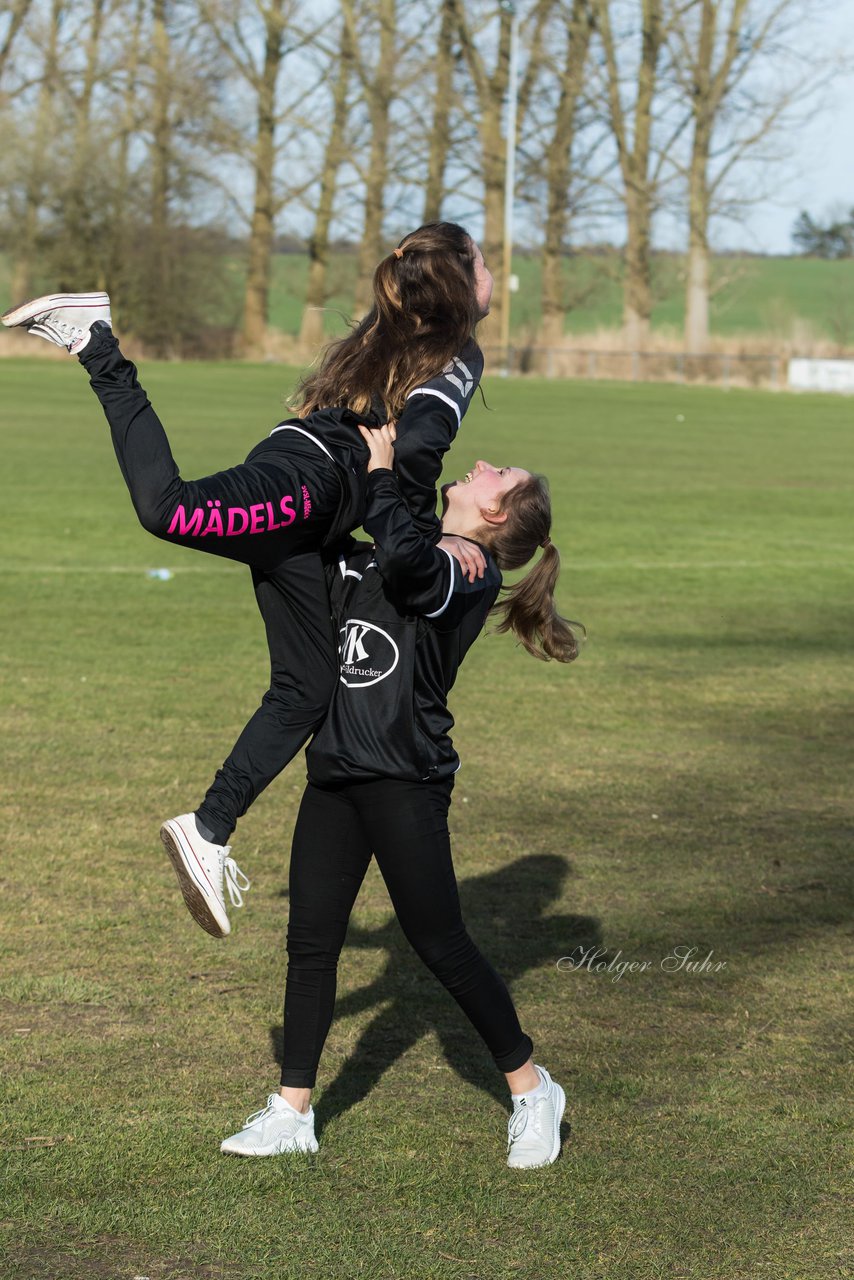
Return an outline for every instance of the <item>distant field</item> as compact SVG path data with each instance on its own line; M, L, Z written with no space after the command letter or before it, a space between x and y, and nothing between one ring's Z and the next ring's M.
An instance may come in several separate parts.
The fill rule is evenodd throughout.
M854 583L851 552L854 445L848 405L833 397L494 379L463 425L446 470L457 476L478 457L545 470L552 479L562 607L589 627L589 642L572 668L535 662L504 636L478 640L451 698L462 761L450 818L464 910L474 937L510 984L537 1056L568 1089L564 1153L551 1169L515 1174L504 1167L507 1106L502 1081L455 1006L405 945L375 866L358 901L340 966L338 1007L315 1094L321 1152L307 1160L222 1158L217 1147L275 1087L285 957L288 845L305 770L299 759L263 795L238 829L234 854L254 883L230 939L217 944L189 920L156 835L160 820L193 806L267 684L268 660L247 570L154 540L137 526L98 407L75 360L0 362L5 537L2 567L3 856L0 865L0 1250L3 1280L798 1280L840 1280L851 1272L851 1231L846 1213L850 1028L844 981L850 967ZM141 371L187 476L215 470L241 458L277 419L295 372L272 364L145 364ZM605 962L650 962L623 976L557 967L560 958L601 947ZM726 965L719 972L667 972L660 964L678 946Z
M712 302L712 334L738 338L760 333L808 341L811 337L854 346L854 260L837 262L798 258L716 258L714 280L721 285ZM605 258L580 256L565 263L566 296L574 305L567 318L567 332L582 333L620 325L621 297L616 265ZM308 261L298 255L278 255L275 260L270 315L271 325L293 335L299 331ZM662 256L656 261L656 292L658 299L653 315L654 328L680 329L685 320L680 261ZM520 278L520 291L513 297L512 332L521 339L536 330L540 309L539 264L535 258L516 259L514 269ZM344 330L343 318L351 314L356 265L353 255L335 255L332 262L326 327L330 335ZM227 303L224 314L216 315L217 323L239 325L241 312L242 266L233 260L225 265ZM0 296L8 297L8 264L0 254ZM49 289L52 282L45 280L42 287Z
M799 321L813 329L816 336L854 343L854 260L835 263L808 259L722 258L715 261L714 276L727 282L712 303L712 332L731 336L760 332L786 337L796 333ZM578 257L565 263L567 297L580 299L567 318L567 332L584 333L603 327L617 327L621 321L621 287L606 259ZM307 266L305 260L294 256L277 257L271 312L271 323L288 332L298 332ZM513 263L521 285L512 302L512 330L521 336L536 329L540 313L540 266L535 258L520 258ZM670 258L659 258L656 269L656 289L660 299L653 313L653 326L681 328L685 318L680 263ZM328 308L349 313L356 262L350 257L336 257L331 274L336 287ZM330 313L328 327L331 333L342 327L337 317Z

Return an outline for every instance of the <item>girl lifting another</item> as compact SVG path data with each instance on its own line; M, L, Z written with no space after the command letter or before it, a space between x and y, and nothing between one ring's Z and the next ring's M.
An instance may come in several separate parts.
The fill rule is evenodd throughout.
M331 572L331 597L342 639L341 675L327 717L306 751L309 778L294 831L289 878L288 966L284 1010L283 1064L279 1091L220 1147L226 1153L252 1157L318 1150L310 1097L334 1009L337 966L353 905L373 853L408 941L472 1022L510 1087L514 1109L508 1125L508 1165L519 1169L551 1164L559 1154L564 1091L532 1058L532 1042L522 1029L506 985L475 946L462 919L446 821L458 759L451 741L447 696L462 661L493 608L503 615L498 630L512 630L530 653L568 663L578 654L572 626L557 614L553 597L560 559L549 537L551 511L545 480L515 467L498 468L480 460L464 480L443 488L443 530L479 542L486 557L485 575L470 582L457 563L416 528L393 468L392 427L364 433L371 451L364 527L376 544L351 543ZM545 548L538 564L496 605L503 569L522 567L540 547Z

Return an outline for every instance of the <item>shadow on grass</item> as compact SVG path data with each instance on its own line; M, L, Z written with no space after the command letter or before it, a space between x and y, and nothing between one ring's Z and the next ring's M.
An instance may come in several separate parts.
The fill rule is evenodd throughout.
M737 700L724 707L691 706L696 736L692 750L682 755L669 740L639 770L630 752L625 770L616 757L594 778L569 775L556 785L540 781L536 806L528 789L512 787L502 798L502 832L509 844L541 850L492 873L463 881L460 892L469 931L507 984L584 946L599 947L605 964L626 945L608 926L610 901L602 901L602 917L546 914L562 897L570 863L549 850L570 848L599 874L611 862L610 886L619 903L620 928L632 931L631 951L655 956L660 946L689 945L727 959L727 983L719 989L721 1015L728 1012L735 992L758 992L782 954L839 928L851 910L850 811L844 800L840 746L850 741L851 711L840 700L808 709L776 706L744 709ZM377 931L350 929L346 945L385 949L389 958L377 981L339 1001L336 1017L378 1010L318 1106L318 1122L327 1124L366 1096L390 1066L431 1030L439 1036L447 1062L464 1079L504 1103L504 1082L466 1018L409 949L394 918ZM632 1013L639 1024L660 1022L662 1000L677 1011L693 992L660 987ZM671 1051L653 1035L633 1052L650 1064ZM272 1029L275 1056L281 1060L281 1031Z
M427 1033L437 1033L448 1065L465 1081L487 1092L506 1108L507 1092L504 1078L497 1070L480 1038L449 995L416 956L403 935L395 917L376 930L349 927L346 946L387 950L388 962L376 981L341 998L336 1005L336 1020L385 1005L367 1027L334 1081L325 1089L316 1110L319 1131L368 1095L385 1072ZM561 895L568 868L567 860L551 853L525 857L497 871L463 881L459 890L468 931L509 986L529 970L549 965L578 945L597 945L601 940L599 921L591 917L544 914ZM282 1061L282 1029L277 1025L271 1028L271 1041L277 1063Z

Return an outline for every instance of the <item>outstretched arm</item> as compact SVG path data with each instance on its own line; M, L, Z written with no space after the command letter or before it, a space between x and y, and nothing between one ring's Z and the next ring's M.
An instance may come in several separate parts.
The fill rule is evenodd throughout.
M377 430L359 428L371 452L367 481L367 504L363 527L374 541L378 568L400 606L410 612L429 617L439 616L447 610L453 598L459 605L482 603L488 593L494 600L500 584L500 575L491 563L485 575L470 582L458 562L448 550L429 541L418 528L405 502L399 480L390 466L396 451L393 447L393 428L385 426Z
M483 355L473 338L439 375L410 392L403 412L398 420L394 460L394 469L399 479L401 492L416 525L428 540L436 543L441 536L441 524L436 512L436 490L444 456L451 444L479 383L483 372Z

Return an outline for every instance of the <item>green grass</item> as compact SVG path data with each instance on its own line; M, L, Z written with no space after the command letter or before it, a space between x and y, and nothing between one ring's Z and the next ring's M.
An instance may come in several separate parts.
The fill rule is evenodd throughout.
M288 841L304 771L294 763L241 823L235 852L254 883L231 939L217 945L187 917L156 836L160 819L193 806L266 685L265 645L244 570L154 541L135 525L100 413L76 364L3 361L3 725L5 749L0 957L3 1075L1 1248L4 1280L268 1280L272 1278L476 1280L818 1280L845 1275L851 1236L845 1217L845 962L850 953L852 672L851 423L843 400L669 387L494 381L464 424L449 467L457 475L479 456L545 470L553 482L564 610L587 624L591 639L573 668L535 663L504 637L485 637L472 651L452 698L463 765L451 810L456 862L468 924L512 990L539 1059L567 1086L572 1131L555 1166L520 1176L503 1166L504 1085L455 1007L407 950L373 867L355 911L341 965L338 1008L315 1095L322 1150L308 1160L228 1161L216 1149L274 1085L284 957ZM148 365L142 373L187 475L237 461L276 419L294 372L271 366ZM556 966L579 945L652 965L622 978ZM664 973L659 960L683 944L727 963L717 974ZM158 565L175 570L169 583L145 576Z

